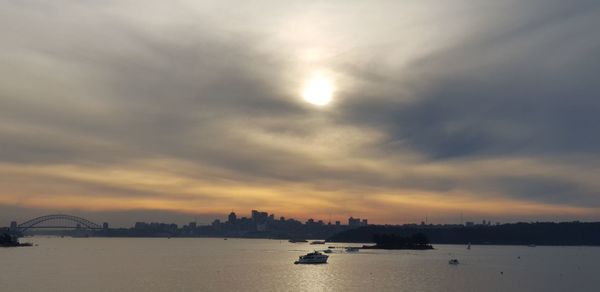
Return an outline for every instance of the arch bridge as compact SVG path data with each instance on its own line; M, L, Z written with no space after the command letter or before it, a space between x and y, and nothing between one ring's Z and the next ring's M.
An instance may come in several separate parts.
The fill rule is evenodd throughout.
M50 215L47 215L34 218L17 225L17 230L22 233L30 229L36 228L61 229L69 228L80 229L102 229L102 226L87 219L75 216L62 214L54 214Z

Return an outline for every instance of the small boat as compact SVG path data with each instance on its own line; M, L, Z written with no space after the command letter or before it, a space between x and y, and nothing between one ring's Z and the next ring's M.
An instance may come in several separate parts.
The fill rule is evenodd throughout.
M289 242L292 243L303 243L308 242L307 240L303 239L289 239Z
M325 244L325 241L312 241L310 244L312 245L321 244Z
M357 252L359 251L359 247L347 247L345 248L346 252Z
M458 265L459 263L460 262L456 259L451 259L449 262L450 265Z
M327 254L334 252L330 249L323 250L324 253L329 253Z
M295 264L323 264L327 263L328 256L316 251L314 251L314 252L306 254L307 255L300 256L298 260L293 263Z

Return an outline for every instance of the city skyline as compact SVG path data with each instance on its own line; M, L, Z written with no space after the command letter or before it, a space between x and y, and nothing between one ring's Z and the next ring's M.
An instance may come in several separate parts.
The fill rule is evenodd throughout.
M6 224L15 219L55 213L80 214L94 218L111 218L120 225L140 220L174 222L204 221L233 210L263 210L303 220L314 218L340 220L354 215L377 224L405 224L428 220L438 223L458 223L462 213L466 221L600 221L600 182L597 171L600 167L600 87L598 81L599 5L592 1L457 1L450 4L436 1L328 2L267 1L231 4L218 1L133 1L77 2L62 0L47 3L8 0L0 5L0 222Z
M506 221L503 222L486 217L465 216L465 214L458 214L454 221L439 220L435 217L425 216L412 221L398 222L377 222L371 221L367 218L349 215L345 216L342 215L334 217L330 215L326 218L312 216L302 217L286 216L285 213L281 214L277 214L269 212L260 211L253 209L246 212L237 212L232 209L229 213L215 214L203 214L194 216L193 214L174 214L170 212L163 213L154 211L144 212L133 212L113 213L108 215L105 213L94 213L77 211L73 213L63 212L54 213L54 215L73 215L88 218L95 222L101 222L110 224L111 228L127 228L141 222L149 223L172 224L183 226L192 223L202 226L210 226L217 221L223 223L229 222L233 213L239 219L253 219L255 211L271 217L276 220L285 220L290 219L304 224L309 223L317 223L325 225L358 225L363 226L368 224L381 225L462 225L466 226L479 225L495 225L509 223L536 222L572 222L581 220L545 220L541 219ZM17 209L12 212L3 215L11 218L4 223L0 222L0 227L9 227L9 224L20 223L33 218L52 214L33 213L30 215ZM13 218L8 214L16 214ZM354 220L355 224L349 223Z
M232 211L221 220L224 216L212 219L210 223L193 221L180 224L173 222L163 222L154 220L146 221L137 221L129 226L114 226L115 221L106 220L94 222L82 217L66 214L48 214L25 220L12 220L8 226L0 225L0 229L5 228L12 232L21 233L25 230L38 229L52 229L49 234L61 234L64 230L87 231L91 232L101 230L105 232L118 230L115 234L95 234L102 236L167 236L161 231L170 230L178 233L173 235L185 236L248 237L270 238L269 236L276 235L287 238L307 238L298 234L309 234L314 231L324 236L330 236L351 229L362 227L383 227L387 226L406 227L442 227L447 228L485 226L500 226L501 222L494 222L485 219L481 222L467 221L450 224L444 224L429 222L427 218L420 222L400 224L371 224L367 218L349 217L344 220L324 220L317 218L309 218L304 221L259 210L250 210L247 216ZM126 234L118 233L128 230L132 232L139 232ZM561 223L580 223L579 221ZM276 231L281 233L272 233Z

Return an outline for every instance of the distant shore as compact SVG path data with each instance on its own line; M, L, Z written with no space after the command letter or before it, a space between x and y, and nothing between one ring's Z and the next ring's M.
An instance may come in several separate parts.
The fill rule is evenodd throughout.
M371 225L341 232L328 238L327 241L335 242L358 243L374 242L374 234L393 234L399 236L410 236L416 233L422 233L429 239L430 244L451 244L498 245L575 246L600 246L600 222L586 223L577 222L549 223L541 222L537 223L520 223L486 226L448 226L426 225L399 226Z
M424 234L432 245L441 244L502 245L569 246L600 246L600 222L580 222L546 223L541 222L537 223L519 223L496 225L478 225L474 226L452 225L371 225L350 229L342 229L333 234L328 234L319 232L311 234L305 230L298 232L279 233L269 230L259 232L235 233L223 232L219 234L210 233L206 234L193 234L182 232L171 232L131 229L111 229L95 231L62 231L55 233L42 232L35 235L49 235L82 237L81 232L86 232L85 236L96 237L139 238L239 238L285 240L294 239L326 240L327 242L356 243L366 244L375 242L373 236L377 234L392 234L405 237L420 233Z
M395 250L430 250L434 249L432 245L407 245L389 246L369 245L364 245L360 248L363 249L374 249Z
M32 246L32 244L30 243L20 243L17 236L7 233L1 233L0 236L0 247L21 247Z

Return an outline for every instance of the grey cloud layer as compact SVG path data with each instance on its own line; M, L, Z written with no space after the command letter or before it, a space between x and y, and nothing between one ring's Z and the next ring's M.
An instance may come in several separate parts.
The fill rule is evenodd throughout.
M155 158L178 159L225 170L230 180L298 182L325 188L343 184L353 188L398 190L411 189L444 192L458 189L493 196L553 204L600 207L595 181L578 181L570 175L525 174L514 178L508 169L494 174L452 175L450 168L466 174L469 166L480 160L531 158L549 164L562 164L585 171L599 168L600 92L598 81L600 70L600 5L593 1L457 2L451 7L429 1L372 3L342 2L316 4L265 2L255 7L242 5L239 12L224 9L224 4L183 2L172 5L132 2L98 4L65 2L44 5L26 2L3 2L0 20L0 75L0 162L23 164L113 164ZM339 75L338 98L330 109L316 110L303 104L295 94L304 76L294 76L302 66L313 67L295 56L312 47L326 47L323 60L315 62ZM439 165L449 170L436 176L417 169L420 164Z

